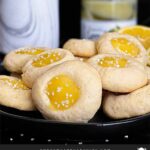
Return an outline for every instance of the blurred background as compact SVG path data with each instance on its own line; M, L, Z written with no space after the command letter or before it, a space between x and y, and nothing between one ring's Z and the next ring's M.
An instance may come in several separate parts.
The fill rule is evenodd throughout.
M86 38L93 39L98 37L104 33L116 27L120 27L129 26L137 24L150 25L150 0L71 0L21 0L0 0L0 38L1 36L0 45L0 52L6 53L17 48L28 46L44 46L54 48L61 46L64 42L70 38Z
M62 45L63 42L70 38L79 38L80 36L81 31L80 28L80 23L81 15L80 11L81 7L81 0L71 0L73 1L67 0L60 0L60 44ZM138 24L150 26L150 0L138 0L138 4L137 18Z

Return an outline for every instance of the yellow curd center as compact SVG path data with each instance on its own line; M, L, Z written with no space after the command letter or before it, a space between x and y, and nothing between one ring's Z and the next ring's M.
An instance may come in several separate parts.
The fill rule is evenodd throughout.
M55 77L54 77L50 80L46 89L46 93L49 98L50 102L50 106L57 110L64 110L68 109L75 104L78 99L80 95L80 91L78 86L76 84L69 76L65 75L59 75Z
M98 65L100 65L102 67L114 67L121 68L125 68L127 64L127 60L125 58L115 57L105 57L103 58L98 61Z
M132 43L126 39L124 38L116 38L111 40L112 45L115 49L125 53L133 57L135 57L139 55L140 53L140 49L133 43Z
M18 54L32 55L37 55L42 53L43 51L44 53L44 50L40 48L33 48L31 49L19 50L15 53Z
M26 86L21 79L13 79L4 78L0 79L0 80L4 82L8 85L14 89L18 89L27 90L30 88L26 87Z
M150 29L146 28L138 27L134 27L134 30L133 28L129 28L122 31L123 34L128 34L134 36L140 40L146 49L148 49L150 46Z
M123 31L124 34L128 34L136 37L140 39L145 39L150 37L150 30L149 29L145 29L140 27L134 27L134 29L131 28L130 30L130 28Z
M33 61L32 65L35 67L43 67L58 61L62 59L62 58L61 54L60 54L56 52L53 52L49 54L47 53L40 56L40 57Z

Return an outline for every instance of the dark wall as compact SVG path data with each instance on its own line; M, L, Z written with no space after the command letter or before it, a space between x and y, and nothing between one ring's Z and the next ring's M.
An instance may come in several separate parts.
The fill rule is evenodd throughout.
M80 37L80 0L60 0L60 43L62 43L68 39L71 38L76 38Z
M60 38L61 44L65 41L70 38L79 38L80 36L80 0L60 0L60 34ZM150 0L139 0L138 5L138 20L139 24L143 24L148 25L150 26Z
M150 26L150 0L139 0L138 7L138 20L139 24L143 24L149 26Z

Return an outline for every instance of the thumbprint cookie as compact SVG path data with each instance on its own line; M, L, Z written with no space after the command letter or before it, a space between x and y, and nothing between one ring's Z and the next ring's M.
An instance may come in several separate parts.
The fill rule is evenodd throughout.
M38 55L32 59L28 61L24 67L23 66L23 71L22 78L25 84L30 88L31 88L34 81L41 75L45 72L47 71L54 66L59 64L65 61L71 60L75 59L75 58L72 53L66 50L62 49L52 49L54 50L49 50L39 55Z
M45 51L49 49L48 48L40 47L34 48L30 47L26 47L24 48L20 48L16 50L14 50L7 54L4 59L3 64L6 69L11 72L22 73L22 68L25 64L28 61L32 58L39 54L40 54Z
M125 95L121 94L108 93L104 96L103 103L103 109L106 115L110 117L110 118L117 119L122 119L129 118L142 115L149 113L150 113L150 84L147 85L130 93Z
M25 85L21 79L14 77L2 75L0 75L0 105L2 105L25 111L30 111L35 110L35 108L32 99L31 93L31 89L30 89Z
M141 64L141 63L130 57L125 56L121 55L107 54L99 54L89 59L87 62L93 66L99 73L101 77L103 89L113 92L125 93L134 91L135 90L147 84L148 80L147 78L147 74L145 68L145 66Z
M32 96L35 104L38 110L42 113L44 117L51 120L55 120L65 122L87 122L93 117L100 107L101 104L102 90L100 75L98 73L94 68L87 64L83 62L75 60L72 61L68 61L54 67L45 73L36 80L33 86L32 91Z
M147 64L148 58L147 53L145 49L141 43L136 38L129 35L121 34L117 33L113 32L115 33L107 33L100 38L97 42L97 44L96 46L99 53L102 54L108 53L115 54L120 54L132 57L144 64Z

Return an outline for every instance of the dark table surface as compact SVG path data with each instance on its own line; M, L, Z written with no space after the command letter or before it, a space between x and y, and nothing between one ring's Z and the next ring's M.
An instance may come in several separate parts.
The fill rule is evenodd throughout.
M139 133L137 131L137 134L131 135L123 135L119 137L114 137L116 136L109 138L96 138L92 140L90 139L81 139L73 137L71 138L62 138L58 136L51 135L51 133L47 133L47 134L40 132L42 133L38 134L32 131L24 131L24 126L22 126L22 130L20 131L17 130L17 125L18 127L17 121L15 125L16 126L16 130L11 130L10 126L12 125L10 124L6 124L5 127L1 128L0 131L1 136L0 143L3 144L149 144L150 142L150 133L143 133L145 134Z

